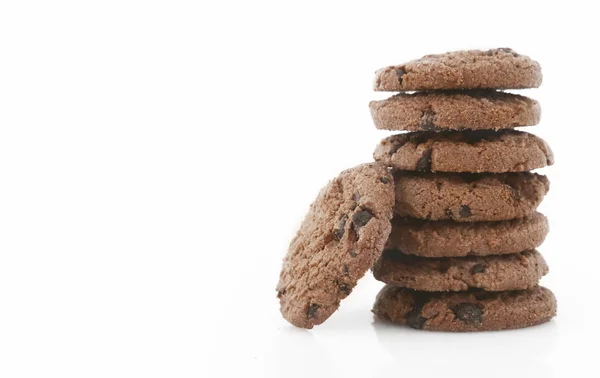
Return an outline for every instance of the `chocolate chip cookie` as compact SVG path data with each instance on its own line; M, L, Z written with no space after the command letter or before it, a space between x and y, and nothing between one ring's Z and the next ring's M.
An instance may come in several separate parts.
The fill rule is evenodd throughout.
M441 293L437 292L420 292L387 284L379 293L375 302L373 310L376 316L385 320L407 325L413 328L434 331L442 331L461 332L498 330L522 328L540 324L548 321L556 315L557 308L556 299L551 291L543 287L537 286L532 289L520 291L490 292L475 290L460 292Z
M524 96L491 90L471 90L464 91L401 93L387 99L379 101L371 101L369 105L371 114L376 128L386 130L419 131L432 131L474 129L501 129L539 124L542 109L537 101Z
M448 52L444 54L427 55L421 58L404 64L382 68L375 73L374 90L379 91L406 91L486 88L491 89L510 89L533 88L539 87L542 81L542 73L539 63L508 48L501 48L484 51L475 50Z
M523 218L493 222L465 222L443 221L427 221L396 216L392 221L392 231L386 245L385 249L398 249L405 253L425 257L450 257L495 255L515 253L536 248L543 242L549 230L547 218L541 213L535 212L531 215Z
M310 328L323 322L337 309L341 300L350 294L356 283L373 264L380 255L391 230L390 223L394 201L394 180L387 168L377 163L361 165L343 172L322 189L309 211L291 244L285 258L277 287L278 296L284 318L297 327Z
M398 215L430 220L452 220L460 222L494 221L507 220L524 217L532 214L540 203L549 189L549 181L545 176L528 172L495 174L423 173L419 172L399 171L396 174L396 196L395 211Z
M458 172L487 172L498 173L527 171L552 165L554 161L552 152L546 142L532 134L511 129L499 130L501 131L483 130L453 131L437 132L417 132L405 133L391 136L382 140L375 150L374 155L375 160L394 168L415 171Z
M491 256L478 256L447 258L426 258L405 254L397 250L386 250L372 268L376 279L385 283L422 291L465 291L472 288L477 288L489 291L522 290L534 287L542 277L548 273L548 267L541 254L534 250L511 254Z

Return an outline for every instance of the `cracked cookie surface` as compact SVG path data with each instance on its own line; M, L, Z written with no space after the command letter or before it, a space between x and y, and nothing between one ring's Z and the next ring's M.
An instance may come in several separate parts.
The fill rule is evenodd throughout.
M401 93L384 100L370 102L369 107L376 128L386 130L415 131L430 131L476 129L501 129L535 125L539 123L541 115L540 104L536 101L524 96L491 90L472 90L462 91Z
M405 324L413 328L434 331L464 332L497 330L523 328L547 322L556 315L557 307L556 299L551 291L539 285L529 290L496 292L488 292L477 290L445 293L435 292L420 292L387 284L378 294L372 311L379 318L401 324Z
M543 214L536 212L531 215L523 218L503 221L488 222L427 221L396 216L392 221L392 231L384 249L398 249L405 253L425 257L450 257L495 255L515 253L536 248L543 242L549 230L548 220Z
M548 266L540 253L534 250L511 254L492 256L480 256L445 258L425 258L404 254L395 250L385 250L372 269L376 279L385 283L422 291L464 291L474 288L490 291L521 290L533 288L544 275L548 273Z
M511 89L534 88L539 87L542 81L542 73L539 63L524 55L520 55L510 48L499 48L485 51L475 50L457 51L440 54L428 55L401 65L389 66L376 71L374 83L374 91L408 91L458 89L477 89L481 88L494 89Z
M373 163L358 166L345 171L323 188L311 206L297 234L291 242L287 254L284 259L277 290L283 317L297 327L310 328L323 322L336 311L341 300L350 294L357 282L372 265L380 255L391 230L390 222L394 203L394 180L388 169L381 164Z
M522 172L544 167L553 164L554 160L552 152L544 140L532 134L510 129L496 131L488 130L479 130L432 132L413 132L394 135L382 140L375 150L374 155L375 160L394 168L415 171L454 172L470 172L474 173L487 172L497 173L512 172Z
M395 210L396 214L402 216L428 220L453 220L459 222L497 221L521 218L532 214L543 199L549 188L549 181L545 176L528 172L496 174L427 173L403 171L397 171L395 190L396 195Z

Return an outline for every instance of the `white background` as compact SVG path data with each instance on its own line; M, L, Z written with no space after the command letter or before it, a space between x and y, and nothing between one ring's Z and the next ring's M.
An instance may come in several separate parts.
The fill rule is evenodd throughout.
M0 3L0 377L272 377L512 376L597 376L599 255L597 186L599 57L597 43L600 28L593 2L400 2L304 2L106 1L4 1ZM527 129L547 139L556 154L556 165L545 170L553 185L540 210L549 216L552 230L541 250L552 270L542 281L559 297L559 316L549 324L526 330L476 334L447 334L420 332L375 322L369 310L381 285L368 274L328 322L310 331L295 329L280 317L275 291L281 260L309 205L322 186L344 169L369 160L376 143L390 133L374 130L367 102L389 96L371 90L374 69L450 49L510 47L541 62L544 74L543 87L524 93L541 101L544 115L540 126Z

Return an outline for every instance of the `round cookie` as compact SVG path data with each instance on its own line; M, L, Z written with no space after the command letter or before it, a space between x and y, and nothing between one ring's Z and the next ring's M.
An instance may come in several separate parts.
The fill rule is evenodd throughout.
M548 321L556 315L557 307L556 299L551 291L543 287L537 286L532 289L520 291L488 292L476 290L465 292L452 292L448 293L430 292L420 292L409 289L386 285L378 295L372 311L380 318L397 323L405 324L413 328L434 331L465 332L498 330L522 328L537 325Z
M525 96L490 90L474 90L470 91L401 93L387 99L379 101L370 101L369 108L376 128L386 130L417 131L430 131L476 129L501 129L535 125L539 123L541 115L541 108L538 102Z
M532 134L510 129L498 130L500 131L484 130L452 131L436 132L413 132L394 135L382 140L374 152L374 159L393 168L415 171L454 172L471 172L475 173L486 172L498 173L511 172L522 172L544 167L553 164L553 155L548 145L540 138Z
M384 249L398 249L405 253L425 257L452 257L497 255L515 253L536 248L543 242L549 230L548 220L543 214L536 212L530 216L511 220L492 222L426 221L412 218L396 217L392 220L392 231Z
M375 72L374 91L408 91L458 89L511 89L534 88L539 87L542 81L542 74L540 65L535 61L508 48L501 48L484 51L475 50L448 52L444 54L428 55L401 65L385 67Z
M475 288L491 291L520 290L533 288L543 276L548 273L548 266L540 253L536 251L526 251L514 254L491 256L476 256L452 258L425 258L405 254L395 250L386 250L372 268L375 278L380 281L402 287L423 291L464 291Z
M380 256L391 229L390 223L394 201L394 180L387 168L377 163L356 166L343 172L322 189L312 205L297 234L291 242L288 252L284 260L277 289L283 317L297 327L310 328L323 322L337 309L341 300L348 296L358 281Z
M529 172L492 174L425 173L417 172L399 171L396 175L396 194L395 211L398 215L430 220L452 220L460 222L496 221L525 217L532 214L540 203L549 189L549 181L545 176Z

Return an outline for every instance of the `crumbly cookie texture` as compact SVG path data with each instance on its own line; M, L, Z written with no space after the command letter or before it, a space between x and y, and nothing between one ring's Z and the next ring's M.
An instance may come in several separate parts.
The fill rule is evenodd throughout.
M410 91L433 90L476 89L509 89L538 88L542 82L542 73L539 63L524 55L520 55L510 48L500 48L485 51L475 50L449 52L444 54L427 55L421 58L396 66L389 66L376 71L374 83L374 91Z
M420 292L387 284L377 296L373 309L374 314L382 319L406 325L416 329L457 332L486 331L522 328L537 325L548 321L556 315L557 309L556 299L551 291L539 285L529 290L496 292L474 291L442 293L438 292Z
M373 267L373 274L377 280L390 284L422 291L465 291L472 288L477 288L489 291L520 290L533 288L544 275L548 273L548 267L541 254L536 251L528 251L512 254L492 256L479 256L448 258L425 258L404 254L395 250L386 250Z
M392 250L399 250L405 253L425 257L450 257L495 255L517 253L522 251L534 249L542 244L549 230L548 220L543 214L536 212L529 216L522 218L503 221L487 222L426 221L412 218L396 217L392 220L392 231L385 248Z
M375 150L374 155L375 160L393 168L415 171L455 172L470 172L474 173L487 172L497 173L512 172L522 172L544 167L553 164L554 160L552 151L544 140L532 134L510 129L497 131L487 130L464 131L426 132L413 132L394 135L382 140Z
M391 230L391 220L394 201L394 180L387 168L377 163L371 163L358 166L343 172L322 189L305 218L297 234L290 244L288 252L284 260L279 282L276 288L280 302L282 316L297 327L310 328L323 322L337 309L341 300L350 294L357 282L372 265L380 255Z
M493 90L472 90L463 91L401 93L384 100L370 102L369 107L376 128L386 130L415 131L431 131L475 129L491 129L495 130L523 126L529 126L538 124L541 117L540 103L527 97Z
M536 209L549 189L549 181L545 176L528 172L496 174L424 173L418 172L398 171L396 175L396 196L395 211L398 215L428 220L452 220L460 222L496 221L525 217L532 214Z

